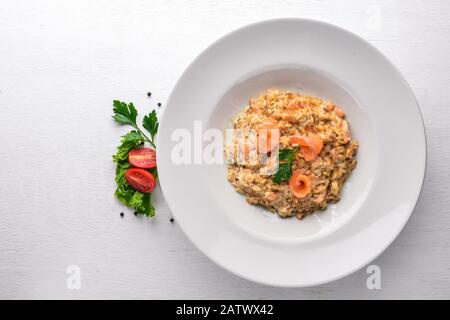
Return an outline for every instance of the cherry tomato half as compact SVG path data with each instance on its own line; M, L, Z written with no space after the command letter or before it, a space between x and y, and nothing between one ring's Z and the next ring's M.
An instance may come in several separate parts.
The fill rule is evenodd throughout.
M125 178L128 183L131 187L137 191L144 193L150 193L154 190L156 183L154 176L149 172L143 169L137 168L129 168L125 174Z
M140 168L148 169L156 167L156 152L154 149L148 148L137 148L130 151L128 157L129 163L134 166Z

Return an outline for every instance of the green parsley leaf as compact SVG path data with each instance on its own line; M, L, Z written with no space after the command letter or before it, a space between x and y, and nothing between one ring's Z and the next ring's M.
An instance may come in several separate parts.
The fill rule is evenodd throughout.
M137 111L133 104L133 103L126 104L125 102L122 102L118 100L114 100L113 103L113 111L114 113L113 118L118 122L121 124L128 124L133 126L136 127Z
M292 175L292 162L294 158L296 151L297 153L298 148L293 148L295 149L280 149L279 152L279 163L278 170L272 178L272 181L278 184L282 183L281 182L289 180L289 179Z
M143 127L150 133L151 139L152 140L154 146L154 138L156 135L158 130L159 124L155 110L154 110L143 118Z

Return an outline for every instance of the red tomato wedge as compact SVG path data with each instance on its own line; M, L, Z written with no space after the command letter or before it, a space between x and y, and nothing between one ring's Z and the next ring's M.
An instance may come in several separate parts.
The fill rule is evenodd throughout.
M292 175L289 181L289 186L290 190L295 197L298 198L302 198L309 194L311 190L311 181L309 177L305 175L301 174L300 170L296 170Z
M130 151L128 156L129 162L132 165L136 167L141 168L148 169L156 167L156 152L154 149L148 148L137 148Z
M292 145L299 145L301 149L301 153L306 161L310 161L314 160L321 151L323 147L323 138L317 135L311 136L292 136L288 139Z
M151 193L154 189L156 185L156 181L152 174L144 169L136 168L131 168L126 171L125 175L125 179L131 187L137 191L144 193Z

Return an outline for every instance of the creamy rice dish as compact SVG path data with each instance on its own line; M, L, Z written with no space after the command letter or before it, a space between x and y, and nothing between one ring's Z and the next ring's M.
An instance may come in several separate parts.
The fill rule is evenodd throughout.
M343 110L330 101L326 101L319 98L282 90L270 89L258 97L250 100L249 105L242 110L233 121L233 128L256 133L256 142L247 136L235 136L231 144L227 144L225 151L228 157L230 153L233 160L228 167L228 180L238 192L245 196L248 203L262 206L282 217L294 216L301 219L317 210L324 210L330 203L337 202L340 198L342 186L357 163L355 157L359 142L352 140L348 121ZM246 156L255 153L259 155L257 160L247 161L236 161L236 155L239 151Z

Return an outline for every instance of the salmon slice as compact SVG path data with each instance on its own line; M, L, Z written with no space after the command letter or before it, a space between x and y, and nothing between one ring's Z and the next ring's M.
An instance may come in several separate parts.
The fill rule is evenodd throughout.
M323 147L323 138L317 135L307 136L291 136L288 141L293 145L299 145L301 149L301 153L306 161L311 161L315 159L321 151Z
M309 177L305 175L301 174L300 170L296 170L292 175L289 181L289 188L293 195L297 198L303 198L309 194L311 190L311 181Z

